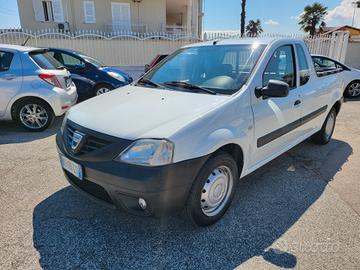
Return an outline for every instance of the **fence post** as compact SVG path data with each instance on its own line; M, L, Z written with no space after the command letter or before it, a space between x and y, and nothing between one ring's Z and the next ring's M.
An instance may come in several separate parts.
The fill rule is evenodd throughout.
M341 54L340 59L341 62L345 62L346 57L347 53L348 46L349 40L349 36L350 36L349 32L344 32L343 34L342 43L343 45Z

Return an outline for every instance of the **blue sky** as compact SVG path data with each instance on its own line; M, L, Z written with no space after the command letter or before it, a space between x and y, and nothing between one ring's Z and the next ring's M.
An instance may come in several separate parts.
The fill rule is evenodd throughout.
M246 11L247 9L246 20L255 19L260 19L262 23L264 32L273 33L295 33L299 32L299 27L297 21L297 17L303 10L306 5L314 3L316 1L294 0L247 0ZM205 30L234 30L239 29L241 8L240 0L205 0L205 13L204 24ZM351 0L328 0L324 1L317 1L328 7L329 11L329 17L326 22L330 26L335 26L339 24L351 24L352 19ZM360 17L360 8L357 12L357 17ZM358 18L356 25L360 27L360 22Z
M302 11L305 5L313 3L315 1L297 0L247 0L247 21L251 19L261 19L263 28L266 33L296 33L300 31L297 23L297 17ZM238 30L240 23L240 16L241 8L240 4L241 0L205 0L205 9L204 26L205 30ZM353 9L351 3L354 0L327 0L325 1L318 1L329 8L329 14L327 20L328 26L333 26L347 24L351 24ZM16 0L0 0L0 28L15 27L19 27L20 25ZM356 15L355 26L360 27L360 8Z

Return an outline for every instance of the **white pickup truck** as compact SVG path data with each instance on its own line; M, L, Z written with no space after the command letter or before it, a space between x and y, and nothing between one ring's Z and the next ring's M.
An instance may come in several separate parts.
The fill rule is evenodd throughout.
M184 209L190 219L200 226L210 225L222 217L230 205L239 180L309 137L316 143L325 144L330 141L342 102L343 81L338 73L334 71L318 76L310 55L303 41L292 39L245 39L205 42L184 47L168 57L133 84L82 103L72 108L66 116L56 139L62 167L69 182L77 189L112 206L139 215L160 215Z

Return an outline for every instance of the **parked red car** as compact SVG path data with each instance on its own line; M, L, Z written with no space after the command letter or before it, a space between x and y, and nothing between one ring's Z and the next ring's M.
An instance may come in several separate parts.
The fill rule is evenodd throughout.
M146 64L145 67L145 73L147 72L155 66L169 55L166 54L160 54L158 55L152 60L150 64Z

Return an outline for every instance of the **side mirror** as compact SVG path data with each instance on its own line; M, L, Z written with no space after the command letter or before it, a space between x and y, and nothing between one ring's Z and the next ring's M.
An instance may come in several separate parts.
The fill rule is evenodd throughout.
M257 87L255 90L255 94L257 98L260 98L261 96L266 97L284 97L288 96L289 92L289 85L286 83L282 81L276 80L270 80L268 83L268 85L264 87Z
M150 69L150 65L148 64L146 64L144 69L145 71L146 74Z

